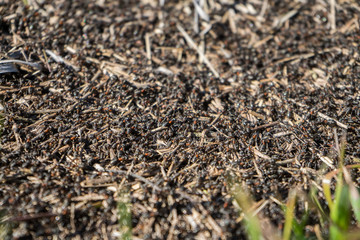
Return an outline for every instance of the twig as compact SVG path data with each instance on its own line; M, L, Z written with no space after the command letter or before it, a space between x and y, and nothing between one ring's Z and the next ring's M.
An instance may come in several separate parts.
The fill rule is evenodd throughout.
M333 0L328 1L330 2L330 23L331 25L332 33L336 31L336 10L335 8L336 2L337 1Z
M46 50L45 52L55 61L58 63L62 63L73 68L76 71L80 71L80 68L72 64L68 61L64 59L60 56L56 54L50 50Z
M279 122L277 121L273 122L272 122L258 126L251 129L251 131L254 131L262 129L271 127L279 124Z
M189 46L196 50L199 55L200 55L204 62L211 71L215 76L215 77L219 77L220 76L219 74L214 68L210 62L207 58L202 52L191 38L182 27L180 24L177 24L177 26L178 30L179 30L186 40Z
M118 174L125 174L138 179L139 180L150 186L154 189L160 191L162 190L157 184L153 183L145 178L139 175L129 172L121 170L105 170L101 172L108 172Z
M0 60L0 64L7 64L14 63L27 65L38 69L41 70L41 65L37 63L28 62L20 60Z
M54 217L60 215L53 213L50 212L46 213L42 213L27 215L13 217L7 220L11 222L30 221L43 218L49 218Z
M259 151L254 147L255 148L252 148L253 151L255 155L259 157L264 159L268 160L272 159L270 157L264 154Z
M316 55L313 53L308 53L306 54L301 54L288 57L281 59L275 62L274 61L274 65L295 60L303 59L307 59L312 57Z
M323 118L329 121L333 121L340 127L345 128L343 129L348 129L348 126L340 122L335 119L328 116L322 113L319 112L317 113L319 117Z
M298 9L294 9L290 11L284 15L279 18L276 19L273 24L273 28L280 28L283 24L284 23L288 20L294 16L298 13Z
M148 33L146 33L145 36L146 51L146 55L149 62L151 63L151 47L150 38L150 34Z
M260 21L264 21L264 16L266 12L266 10L268 6L268 0L264 0L262 4L262 5L259 15L257 17Z
M203 20L208 21L210 20L210 18L208 14L206 13L205 12L198 3L194 0L193 1L193 3L195 7L195 9L197 13Z
M348 129L348 126L340 122L335 119L328 116L320 112L317 112L317 114L319 117L324 118L324 119L329 121L333 121L340 127L345 128L343 129ZM293 99L288 99L292 102L301 107L309 107L305 104L304 104L297 102Z
M321 161L322 161L332 169L335 169L335 165L334 167L333 162L330 158L325 156L321 156L320 154L317 154Z

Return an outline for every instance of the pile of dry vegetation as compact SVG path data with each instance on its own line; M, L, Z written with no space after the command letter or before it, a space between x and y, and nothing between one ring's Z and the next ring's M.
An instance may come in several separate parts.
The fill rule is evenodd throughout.
M85 0L73 1L28 0L18 1L0 1L0 97L4 125L0 141L0 205L10 225L13 239L90 238L114 239L126 230L126 224L119 228L119 205L131 210L132 235L142 239L227 239L245 237L238 209L234 206L228 185L230 177L248 187L255 200L259 215L279 228L283 225L281 203L286 201L289 189L298 187L306 191L312 186L317 186L324 173L337 167L338 140L346 134L347 146L345 164L350 164L360 157L360 90L359 23L360 6L357 0L325 1L321 0L165 1L140 0L136 1ZM353 181L360 182L359 171L353 171Z

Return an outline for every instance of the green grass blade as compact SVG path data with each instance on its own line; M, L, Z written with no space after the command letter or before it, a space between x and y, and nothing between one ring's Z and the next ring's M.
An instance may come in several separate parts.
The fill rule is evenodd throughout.
M325 198L329 206L330 210L333 209L333 202L332 200L330 187L331 181L331 176L330 178L326 176L323 180L322 183L323 190Z
M351 218L351 213L350 200L349 195L350 197L349 189L348 185L343 185L342 183L342 179L340 178L341 183L336 186L335 199L335 207L333 211L331 213L332 220L337 223L338 226L343 230L348 230Z
M327 216L323 208L320 203L317 195L317 191L315 187L313 186L310 191L309 198L310 196L309 201L316 209L320 214L322 219L326 218Z
M346 238L344 234L348 229L350 224L351 218L351 211L349 195L349 189L348 185L343 184L342 174L339 174L338 181L335 192L335 198L333 207L331 210L330 215L332 222L330 228L330 239L338 240Z
M246 220L246 224L249 234L249 239L252 240L258 240L262 239L262 235L260 227L260 223L256 216L251 216Z
M294 218L293 223L293 225L292 230L293 228L294 238L297 240L306 240L309 238L305 235L306 233L305 228L308 221L308 213L304 213L304 214L299 224Z
M260 225L260 222L256 215L250 210L252 205L252 201L248 194L245 190L241 188L239 184L236 184L233 192L233 196L236 202L240 207L244 214L245 225L248 236L250 240L258 240L262 239L262 233Z
M360 225L360 195L358 190L352 180L349 172L345 167L343 170L345 180L349 187L349 193L350 201L354 214L356 220L358 225Z
M359 169L360 168L360 164L353 164L351 165L347 165L346 168L351 169Z
M330 240L346 240L346 239L341 230L335 225L331 225L330 228Z
M290 191L288 201L286 206L285 215L285 222L283 234L283 240L289 240L291 236L291 233L293 225L294 218L294 214L296 199L296 193L293 189L293 191Z
M117 205L118 211L118 220L120 233L121 235L119 239L122 240L131 240L132 238L132 222L131 209L131 205L129 193L125 192L121 192L119 195L118 206Z
M358 225L360 225L360 200L359 195L357 191L359 190L355 189L355 188L350 190L351 192L355 192L356 190L357 194L351 194L350 196L350 200L354 213L355 217L357 221Z

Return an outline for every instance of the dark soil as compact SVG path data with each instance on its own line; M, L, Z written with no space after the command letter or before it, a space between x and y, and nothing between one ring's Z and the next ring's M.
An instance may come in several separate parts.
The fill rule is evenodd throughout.
M244 231L228 185L230 176L246 186L258 204L264 204L260 214L280 230L283 224L282 212L279 202L285 203L290 189L297 187L307 192L315 183L319 186L323 174L336 168L340 139L347 137L345 164L352 164L360 155L360 36L359 23L360 6L357 0L338 0L334 13L327 1L306 0L302 1L209 1L202 7L209 17L209 21L200 17L196 25L193 1L166 1L162 7L157 1L125 1L94 0L90 1L42 0L22 1L2 0L0 4L0 60L18 60L39 64L30 66L22 63L2 63L0 78L0 96L4 127L0 142L0 204L12 226L11 239L116 239L122 233L118 223L117 205L123 203L122 193L129 193L131 205L133 236L142 239L244 239ZM360 173L353 171L354 183L360 183Z

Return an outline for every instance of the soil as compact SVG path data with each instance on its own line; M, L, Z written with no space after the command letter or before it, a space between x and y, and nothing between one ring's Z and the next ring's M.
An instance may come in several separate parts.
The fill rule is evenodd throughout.
M130 211L133 239L240 239L245 237L242 218L232 196L232 181L238 182L249 190L264 222L280 230L284 222L281 203L286 203L290 188L305 192L316 186L321 190L321 176L337 167L341 139L346 139L345 165L353 164L360 155L360 59L359 54L360 32L359 23L360 6L357 0L338 0L334 6L328 1L313 0L245 1L201 1L195 6L193 1L184 1L38 0L17 1L3 0L0 4L0 95L3 128L0 143L0 206L11 225L10 239L116 239L127 230L119 221L118 206L126 206ZM359 170L353 170L352 175L354 183L360 184ZM311 216L310 223L317 224L316 216ZM299 203L299 214L305 207Z

